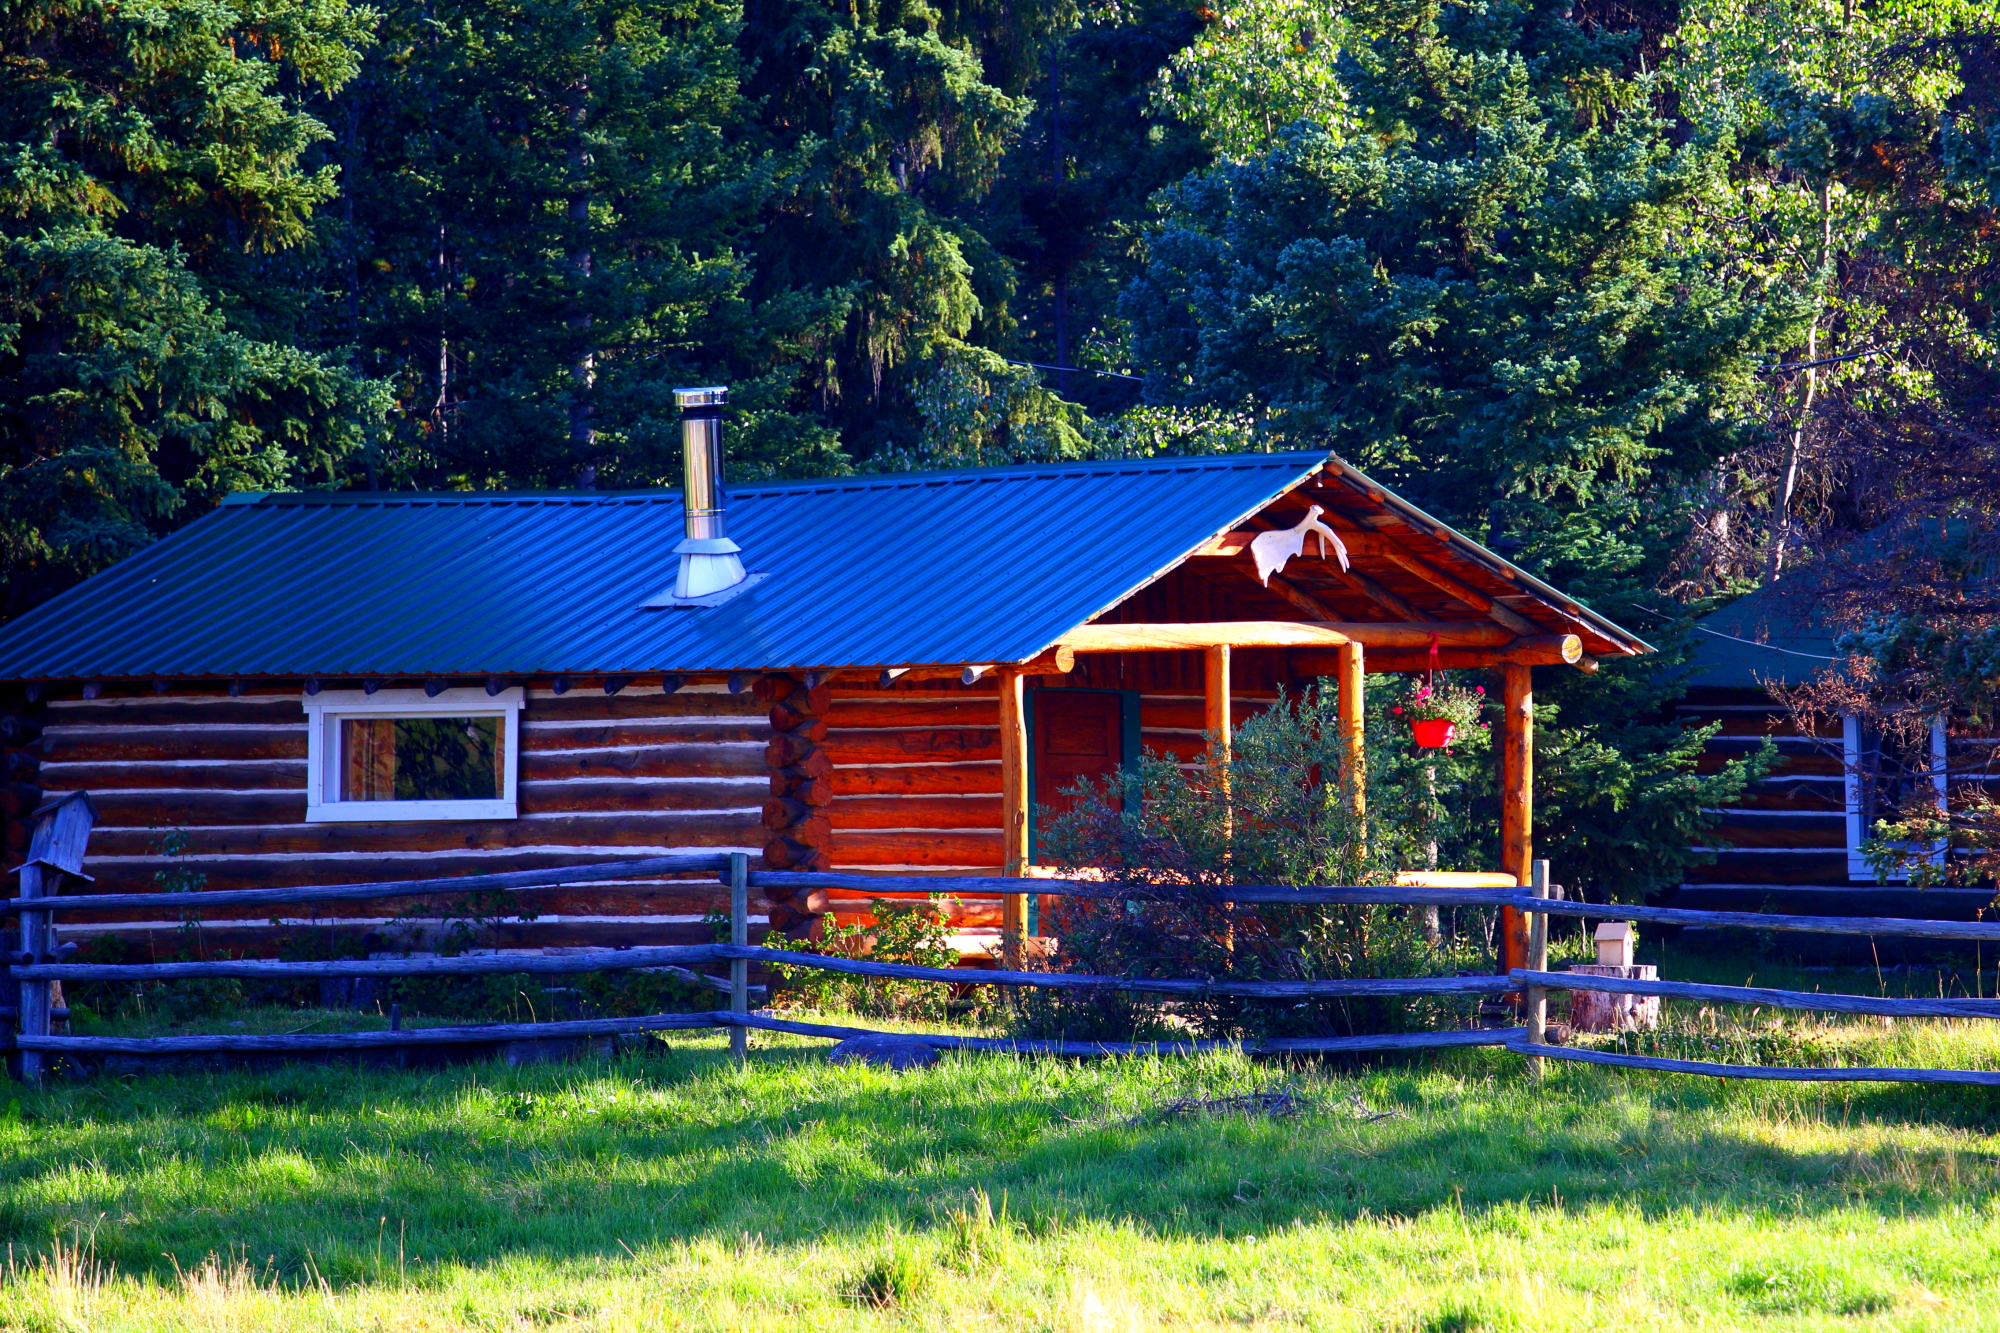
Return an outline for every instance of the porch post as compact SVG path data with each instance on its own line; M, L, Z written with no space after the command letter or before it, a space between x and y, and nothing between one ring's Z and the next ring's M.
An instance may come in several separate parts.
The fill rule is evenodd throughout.
M1029 824L1028 756L1030 740L1025 727L1024 674L1005 667L998 672L1003 831L1003 876L1016 879L1024 875L1029 858ZM1007 891L1002 897L1003 965L1009 969L1021 968L1025 955L1024 944L1028 925L1027 894Z
M1366 810L1365 793L1366 768L1365 753L1365 666L1363 644L1349 643L1338 648L1338 717L1344 753L1345 769L1341 779L1347 786L1352 809L1357 821L1364 819Z
M1204 727L1213 737L1210 759L1216 766L1213 776L1224 799L1225 837L1233 837L1233 810L1230 806L1230 765L1232 757L1232 646L1224 642L1204 649ZM1236 903L1226 902L1222 905L1225 916L1224 946L1233 952Z
M1215 758L1226 768L1231 756L1231 696L1232 650L1228 644L1220 644L1205 649L1204 694L1204 726L1216 739Z
M1531 883L1532 867L1533 707L1531 667L1512 663L1502 665L1502 720L1500 754L1501 820L1501 870L1514 876L1522 888ZM1501 971L1525 967L1529 948L1527 916L1516 908L1502 907L1500 925Z

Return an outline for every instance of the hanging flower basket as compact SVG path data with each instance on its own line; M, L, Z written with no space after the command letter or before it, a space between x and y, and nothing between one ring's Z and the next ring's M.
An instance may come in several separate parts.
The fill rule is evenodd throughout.
M1450 745L1456 736L1457 724L1448 718L1429 718L1412 721L1412 730L1414 741L1421 748L1442 748Z
M1391 711L1402 714L1411 727L1413 740L1419 748L1436 749L1449 747L1458 735L1478 725L1484 701L1483 688L1467 689L1447 681L1420 685L1409 698L1407 706L1400 706Z

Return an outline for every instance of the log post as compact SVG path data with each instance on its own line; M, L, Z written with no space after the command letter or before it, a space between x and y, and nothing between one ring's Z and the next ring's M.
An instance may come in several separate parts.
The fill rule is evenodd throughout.
M1231 692L1232 650L1228 644L1220 644L1205 649L1204 694L1204 727L1211 734L1212 756L1226 785L1226 773L1231 754Z
M1363 645L1354 643L1339 647L1338 700L1338 717L1343 747L1345 769L1342 775L1351 809L1358 824L1365 819L1366 808L1365 709L1365 666Z
M24 980L19 983L17 1028L20 1035L30 1037L51 1036L51 982L36 980ZM19 914L19 945L23 955L32 962L44 962L49 954L49 912L24 911ZM44 875L55 873L34 862L21 866L19 874L19 893L22 898L46 897ZM44 1070L42 1052L22 1048L19 1057L19 1074L22 1081L32 1084L41 1083Z
M730 920L730 943L738 947L748 946L748 856L734 852L729 858ZM731 1013L740 1015L748 1012L748 961L742 957L730 960L729 971ZM730 1039L731 1053L740 1066L747 1061L747 1028L739 1022L732 1025Z
M1548 965L1548 913L1537 911L1532 913L1529 928L1526 966L1531 972L1546 972ZM1525 990L1527 1041L1535 1045L1542 1045L1546 1040L1547 990L1541 986L1532 986ZM1539 859L1532 862L1530 895L1538 900L1549 897L1549 861ZM1527 1059L1527 1072L1531 1078L1540 1079L1543 1069L1541 1058L1532 1056Z
M1502 665L1502 729L1499 759L1501 798L1501 870L1514 876L1519 886L1528 887L1532 874L1533 699L1531 668L1523 664ZM1529 946L1526 915L1516 908L1502 907L1500 925L1501 971L1522 967Z
M1211 777L1227 805L1229 799L1232 752L1232 647L1224 642L1204 649L1204 726L1209 735L1209 760ZM1225 901L1222 905L1225 918L1225 946L1233 952L1236 903ZM1225 834L1233 833L1233 822L1226 813Z
M810 688L792 675L779 673L760 677L753 688L757 697L770 706L770 722L774 733L765 753L770 772L770 795L763 808L763 823L771 835L762 854L766 870L825 871L831 869L831 761L824 749L831 690L824 682ZM810 938L821 930L822 916L787 898L769 902L770 928L792 939Z
M1004 668L998 672L1000 751L1002 776L1003 876L1014 879L1024 876L1030 855L1028 814L1031 793L1028 789L1028 760L1030 740L1025 723L1025 676L1017 670ZM1009 969L1019 969L1024 961L1028 919L1028 895L1010 892L1002 894L1002 964Z

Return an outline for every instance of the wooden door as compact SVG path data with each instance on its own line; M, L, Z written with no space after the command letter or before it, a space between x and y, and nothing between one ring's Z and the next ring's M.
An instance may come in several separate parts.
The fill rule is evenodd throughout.
M1123 757L1122 697L1116 691L1038 690L1033 695L1034 727L1034 776L1032 797L1036 824L1042 828L1053 815L1072 806L1072 799L1061 794L1081 777L1104 779L1118 767Z

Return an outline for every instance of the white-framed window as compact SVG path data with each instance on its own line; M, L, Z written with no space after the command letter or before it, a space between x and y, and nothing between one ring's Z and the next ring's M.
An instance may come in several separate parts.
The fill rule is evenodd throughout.
M1943 717L1932 720L1927 753L1896 754L1859 717L1843 716L1843 761L1847 867L1849 880L1874 882L1878 875L1861 850L1872 837L1875 823L1908 803L1918 785L1928 785L1940 813L1948 809L1946 732ZM1942 864L1945 847L1911 847L1907 849Z
M308 723L307 822L511 819L517 815L518 720L524 693L518 686L491 697L482 689L448 689L431 698L423 690L327 691L302 699Z

